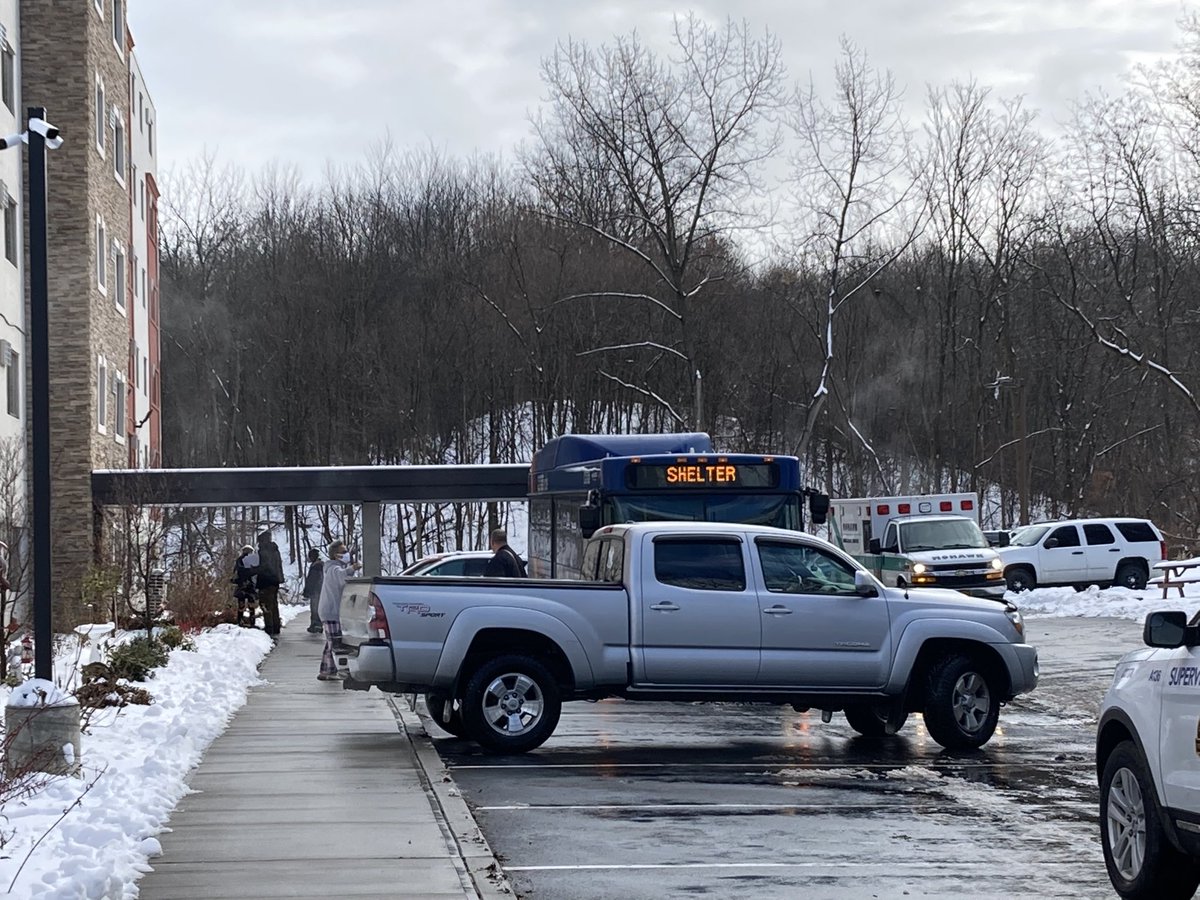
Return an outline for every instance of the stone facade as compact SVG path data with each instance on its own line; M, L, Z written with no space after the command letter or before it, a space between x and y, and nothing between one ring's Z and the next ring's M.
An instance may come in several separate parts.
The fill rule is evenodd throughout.
M58 621L70 621L83 612L75 607L83 578L95 560L95 517L89 480L92 469L128 467L130 325L128 317L131 301L129 160L130 48L123 0L40 0L22 4L22 94L27 106L46 106L48 120L60 128L65 143L48 155L48 221L51 369L52 520L54 584Z

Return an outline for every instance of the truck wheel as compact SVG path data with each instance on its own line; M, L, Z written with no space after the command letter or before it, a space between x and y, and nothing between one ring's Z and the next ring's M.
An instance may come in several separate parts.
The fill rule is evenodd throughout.
M1037 583L1036 577L1033 570L1025 566L1015 566L1005 570L1005 577L1008 591L1017 592L1036 589Z
M866 705L847 707L844 712L847 720L851 727L862 736L870 738L880 738L888 735L887 724L889 709L885 706L877 706ZM896 730L897 732L907 718L906 713Z
M539 746L550 737L557 725L561 710L561 700L557 683L551 672L538 660L527 656L513 654L487 659L469 678L462 701L463 722L468 735L486 749L497 753L514 754L527 752Z
M1103 851L1110 880L1118 893L1127 900L1159 898L1191 898L1200 882L1200 867L1194 859L1179 852L1172 845L1162 826L1162 816L1154 785L1143 759L1132 741L1124 741L1116 747L1105 763L1100 784L1100 823Z
M989 671L969 656L954 654L940 660L931 667L924 710L924 718L927 729L935 741L947 749L977 749L990 739L997 724L1000 705L1000 697Z
M1123 563L1116 570L1114 581L1114 586L1122 587L1134 590L1143 590L1147 583L1147 572L1142 566L1136 563Z
M442 719L444 705L447 700L445 695L434 692L427 692L424 698L431 717L437 726L455 737L464 738L468 736L463 722L461 706L452 709L449 722Z

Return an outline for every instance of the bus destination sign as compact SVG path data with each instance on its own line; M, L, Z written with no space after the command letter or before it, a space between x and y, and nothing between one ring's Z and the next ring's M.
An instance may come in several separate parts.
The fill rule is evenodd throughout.
M626 471L628 488L642 490L689 488L722 488L767 489L777 487L780 480L776 463L754 463L734 464L722 462L689 461L670 464L631 464Z

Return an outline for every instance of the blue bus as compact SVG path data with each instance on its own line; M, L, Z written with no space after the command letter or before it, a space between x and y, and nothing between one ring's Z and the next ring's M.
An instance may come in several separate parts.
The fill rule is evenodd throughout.
M799 459L789 456L717 453L707 433L630 435L568 435L556 438L535 454L530 471L528 553L528 569L531 577L578 578L583 541L603 525L645 521L711 521L766 525L792 530L804 528L804 497L808 497L813 523L823 524L829 497L801 486Z

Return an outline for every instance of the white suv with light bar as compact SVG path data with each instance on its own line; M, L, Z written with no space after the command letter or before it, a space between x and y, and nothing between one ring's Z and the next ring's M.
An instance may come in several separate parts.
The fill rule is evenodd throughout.
M1128 653L1117 665L1112 684L1102 703L1097 733L1096 758L1100 789L1100 824L1103 849L1109 876L1118 893L1128 900L1166 900L1192 897L1200 881L1200 633L1199 616L1188 623L1185 612L1152 612L1145 621L1143 638L1148 647Z
M1167 558L1167 548L1161 532L1148 520L1128 518L1091 518L1032 524L1021 529L1011 536L1008 546L998 549L1009 591L1019 591L1054 585L1114 585L1136 590L1145 589L1153 564Z

